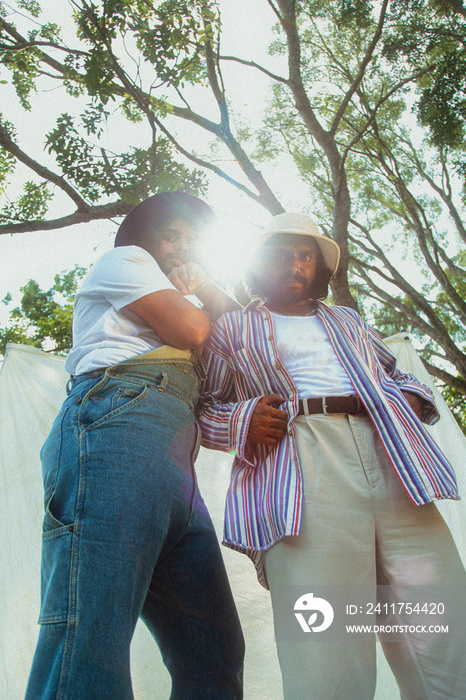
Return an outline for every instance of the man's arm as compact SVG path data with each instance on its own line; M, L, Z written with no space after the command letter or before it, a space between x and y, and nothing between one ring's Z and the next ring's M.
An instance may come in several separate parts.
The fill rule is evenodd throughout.
M210 332L210 321L207 315L183 297L177 290L167 289L154 292L144 296L129 304L125 308L129 310L144 320L160 337L166 343L180 349L195 349L203 345L208 339Z
M235 454L241 459L248 461L245 454L247 433L251 416L258 398L250 401L242 401L237 397L233 372L229 361L230 351L227 335L222 317L215 325L208 343L203 350L203 354L207 376L204 394L200 397L198 421L202 431L202 443L205 447Z
M287 426L287 414L275 407L284 400L275 395L240 400L236 393L234 374L229 361L230 351L226 329L222 319L215 325L210 339L204 350L207 375L206 389L201 398L201 408L198 418L202 431L202 444L206 447L232 453L239 459L254 466L254 444L263 444L274 446L282 438Z
M433 394L429 387L418 380L416 376L411 373L400 371L396 366L396 360L390 350L377 333L371 326L366 326L369 330L369 336L375 347L376 353L385 370L397 385L408 403L418 418L427 424L433 424L439 420L440 416L435 404Z

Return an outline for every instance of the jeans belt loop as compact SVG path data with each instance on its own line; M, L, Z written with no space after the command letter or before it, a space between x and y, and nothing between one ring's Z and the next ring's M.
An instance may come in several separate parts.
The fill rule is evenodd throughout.
M163 372L162 375L162 380L156 389L160 392L164 392L169 381L169 378L167 374Z

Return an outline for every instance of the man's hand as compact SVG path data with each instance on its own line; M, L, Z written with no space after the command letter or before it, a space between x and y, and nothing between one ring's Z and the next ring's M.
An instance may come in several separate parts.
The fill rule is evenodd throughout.
M423 415L425 404L425 400L421 397L418 394L406 391L402 391L404 397L414 412L418 416L421 420Z
M275 394L262 397L257 403L250 420L247 438L249 442L264 444L274 446L282 439L287 429L287 413L274 407L281 404L286 400Z
M198 288L206 283L209 279L207 275L201 267L197 263L189 262L172 269L167 276L170 281L182 295L187 295L194 294Z

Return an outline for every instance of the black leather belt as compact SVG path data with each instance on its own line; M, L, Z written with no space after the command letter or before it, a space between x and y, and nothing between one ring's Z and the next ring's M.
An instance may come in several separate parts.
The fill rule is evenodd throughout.
M366 413L366 410L361 401L356 395L350 395L346 396L311 397L299 400L299 408L298 415L329 414L341 413L342 414L357 414Z

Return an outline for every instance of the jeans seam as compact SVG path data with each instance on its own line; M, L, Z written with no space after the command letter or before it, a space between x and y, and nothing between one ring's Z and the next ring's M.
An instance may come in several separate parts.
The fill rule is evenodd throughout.
M195 469L195 465L194 456L198 448L201 438L201 430L196 420L195 424L197 428L197 437L189 456L190 460L192 480L192 487L190 508L189 515L184 532L183 533L183 537L187 533L192 524L195 508L195 502L196 504L195 496L198 489L198 485L197 476Z
M57 690L57 700L65 700L71 662L76 627L77 615L77 585L79 565L79 550L81 526L85 496L85 470L84 466L85 458L85 454L83 454L83 442L80 436L78 445L79 451L79 465L78 486L76 502L76 510L70 549L70 568L68 594L68 611L66 623L66 630L60 676L60 681Z
M63 656L61 665L60 678L57 690L57 696L56 700L65 700L67 687L68 683L69 671L71 663L72 648L73 644L75 629L75 624L68 621L66 623L66 630L64 644Z

